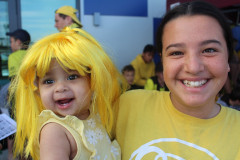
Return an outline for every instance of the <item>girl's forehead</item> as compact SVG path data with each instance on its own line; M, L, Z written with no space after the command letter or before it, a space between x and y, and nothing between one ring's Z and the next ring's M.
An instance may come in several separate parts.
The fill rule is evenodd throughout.
M221 41L225 41L222 28L221 27L217 20L209 16L203 15L193 15L189 16L181 16L170 21L165 25L164 30L163 36L162 38L163 44L170 43L190 42L194 42L208 40L213 39Z
M50 67L48 68L52 69L61 67L59 63L56 59L52 59L50 65Z
M76 71L76 70L68 68L63 65L62 65L56 60L52 60L50 64L50 66L48 70L48 72L53 72L57 70L61 70L60 69L65 71L66 72Z

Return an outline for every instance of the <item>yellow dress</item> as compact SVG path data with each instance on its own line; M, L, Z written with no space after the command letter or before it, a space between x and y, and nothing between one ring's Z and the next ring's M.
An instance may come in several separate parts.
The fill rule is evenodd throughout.
M111 141L104 127L101 122L101 120L99 114L95 114L91 112L89 117L85 120L81 120L74 116L67 116L62 118L53 113L51 110L46 110L42 111L39 117L39 125L40 131L42 127L46 124L51 122L59 124L65 128L71 133L75 140L76 141L78 150L76 155L73 160L120 160L121 158L120 148L116 140L115 140L111 142Z

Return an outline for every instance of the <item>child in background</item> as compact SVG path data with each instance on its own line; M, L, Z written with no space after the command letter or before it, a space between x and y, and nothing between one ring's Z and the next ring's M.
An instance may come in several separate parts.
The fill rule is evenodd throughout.
M114 125L114 117L113 113L115 103L126 86L123 82L119 83L121 76L115 66L99 44L93 37L86 32L80 29L71 29L67 28L62 32L51 35L46 37L34 44L28 52L21 66L20 70L11 86L11 97L15 98L17 129L15 143L15 155L24 153L26 157L30 155L34 159L74 159L78 160L95 159L121 159L120 147L116 141L111 142L109 136L111 137L111 132Z
M125 66L124 66L122 70L122 74L126 80L130 87L129 90L135 89L139 89L143 88L139 86L134 84L135 69L134 69L132 65L127 65Z
M164 81L163 74L163 67L161 62L160 62L156 65L155 70L155 76L153 76L147 80L146 85L145 83L144 89L149 90L167 91L168 91L168 89Z

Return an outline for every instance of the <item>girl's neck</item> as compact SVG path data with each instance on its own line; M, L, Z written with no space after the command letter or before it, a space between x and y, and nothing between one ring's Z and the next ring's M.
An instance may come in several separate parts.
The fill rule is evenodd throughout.
M81 114L77 116L80 120L84 120L88 118L90 114L90 110L89 109L85 109L87 110L81 111Z
M218 115L221 109L221 106L217 104L216 104L215 100L213 103L209 103L202 106L194 106L196 107L191 106L187 106L183 105L177 101L173 100L172 96L171 99L171 100L174 107L179 111L190 116L202 119L209 119L214 117Z

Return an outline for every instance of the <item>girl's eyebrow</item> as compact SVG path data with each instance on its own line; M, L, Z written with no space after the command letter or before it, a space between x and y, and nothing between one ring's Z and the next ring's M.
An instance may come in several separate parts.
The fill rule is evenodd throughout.
M54 71L50 70L46 72L44 76L45 78L45 76L49 76L54 74Z
M67 72L77 72L77 70L67 69Z
M200 43L201 46L206 45L212 43L218 44L218 45L222 46L221 42L217 40L213 39L209 39L211 40L206 40ZM174 47L183 47L186 45L183 43L173 43L175 44L171 44L166 47L165 51L167 51L169 48Z
M222 46L221 42L217 40L213 39L208 40L204 41L200 44L202 45L206 45L212 43L218 44L218 45Z
M169 48L174 47L182 47L186 45L183 43L173 43L175 44L171 44L166 47L165 51L167 51Z

